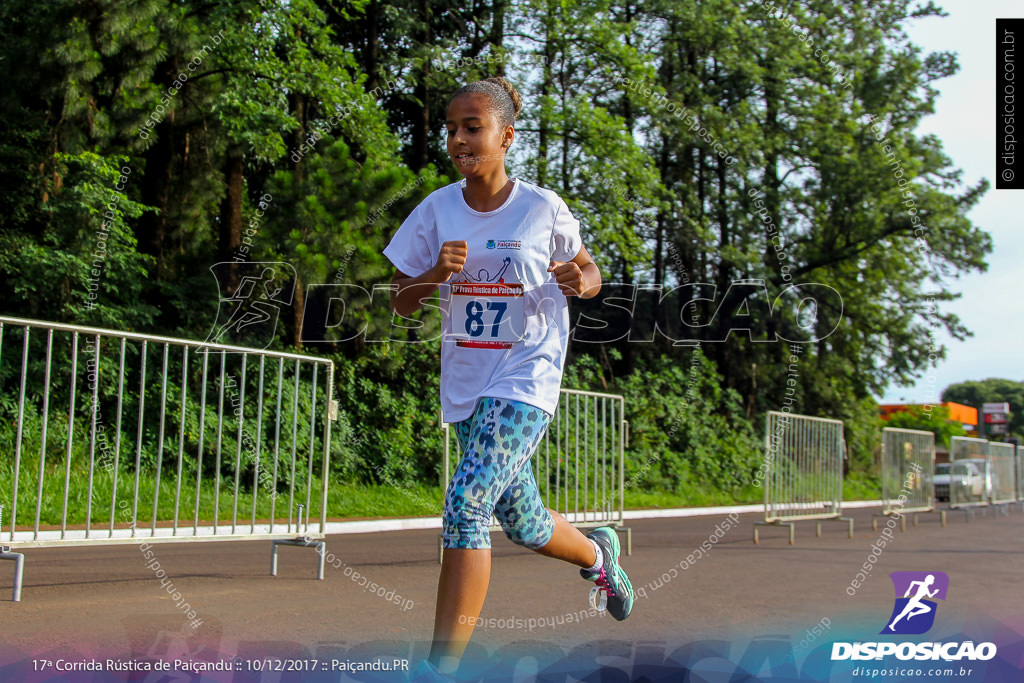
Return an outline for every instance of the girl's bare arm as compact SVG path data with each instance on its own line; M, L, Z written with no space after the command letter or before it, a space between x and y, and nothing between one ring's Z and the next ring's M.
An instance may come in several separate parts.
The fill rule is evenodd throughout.
M468 252L468 245L466 241L447 241L442 246L436 263L432 268L417 276L410 276L397 270L392 280L392 285L397 285L397 289L393 288L391 294L391 309L402 316L407 316L422 307L424 300L430 297L440 284L448 281L453 273L462 272Z

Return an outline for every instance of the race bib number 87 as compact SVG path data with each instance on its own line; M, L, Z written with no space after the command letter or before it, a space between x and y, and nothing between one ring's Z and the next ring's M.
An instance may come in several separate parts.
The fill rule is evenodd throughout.
M451 284L450 314L453 334L459 346L481 348L510 348L513 343L522 340L525 329L525 309L522 283L477 283L465 282Z

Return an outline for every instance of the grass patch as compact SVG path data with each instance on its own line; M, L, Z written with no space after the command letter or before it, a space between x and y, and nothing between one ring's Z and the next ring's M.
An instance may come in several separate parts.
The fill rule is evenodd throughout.
M442 510L444 490L439 487L411 486L405 487L378 485L358 485L349 483L332 485L328 493L328 518L361 518L439 516Z
M162 472L158 490L155 473L146 471L139 472L137 489L134 473L119 472L115 486L113 471L103 469L94 470L91 502L88 493L89 474L87 466L72 468L67 489L67 521L69 525L84 526L88 516L90 528L109 528L112 519L116 528L129 528L134 517L139 528L151 526L155 515L156 522L170 522L177 516L179 527L192 524L198 515L199 524L208 523L215 519L222 524L236 518L240 524L253 518L252 481L240 480L236 504L234 475L222 475L219 488L213 475L205 474L197 489L194 472L184 473L179 486L175 470ZM41 496L39 496L39 476L37 463L31 462L19 474L17 522L20 529L34 526L38 514L40 528L59 526L64 515L65 481L66 471L63 463L47 463L43 471ZM258 485L255 490L255 516L257 521L270 518L272 510L276 520L287 519L291 503L293 519L298 517L298 504L306 501L306 480L297 477L293 499L286 487L280 487L275 498L271 489ZM4 527L8 528L12 511L11 500L6 499L13 490L13 465L9 463L0 469L0 491L6 497L0 501L4 508ZM311 487L315 507L320 487L319 478L313 477ZM176 510L175 499L179 494L180 502Z
M881 483L880 478L863 473L858 472L854 472L844 477L843 486L843 500L849 501L856 500L877 500L881 498Z
M329 519L419 517L440 516L443 506L444 488L439 486L332 483L329 488L327 510ZM626 510L688 508L762 503L764 490L751 486L737 493L693 488L680 491L651 490L638 487L626 488L625 497ZM92 528L109 528L114 485L111 471L101 470L94 471L94 494L90 512L86 492L89 471L72 469L68 506L68 524L82 526L89 510ZM216 517L222 525L235 515L233 476L222 478L218 496L211 477L205 475L199 489L199 521L208 523ZM48 464L44 474L42 503L39 513L41 527L60 525L63 512L65 470L62 463ZM34 525L38 476L34 468L23 468L19 481L18 514L19 529ZM118 477L114 513L115 528L128 528L134 503L135 479L131 473L121 472ZM138 527L148 527L152 521L156 478L153 472L142 472L139 478ZM178 488L175 471L162 473L157 508L157 521L171 521L175 516L174 498ZM880 487L877 479L863 475L851 475L844 480L844 500L878 499ZM179 527L193 524L196 495L195 473L191 472L181 478L181 505L178 510ZM293 519L297 514L297 506L306 500L306 481L297 481L294 499L290 501L287 488L278 492L272 511L276 520L287 519L291 502ZM241 482L236 513L239 523L248 523L253 513L251 482ZM270 519L272 498L265 487L256 487L256 521ZM310 521L319 519L318 501L321 482L315 476L312 481ZM0 490L9 494L13 487L12 465L0 467ZM11 509L10 500L0 500L4 508L5 527L9 524Z

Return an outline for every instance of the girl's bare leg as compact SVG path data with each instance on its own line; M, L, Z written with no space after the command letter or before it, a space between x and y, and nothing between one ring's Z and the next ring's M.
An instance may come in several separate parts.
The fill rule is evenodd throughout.
M489 584L491 559L490 549L457 549L445 548L437 592L433 640L429 660L441 673L453 673L467 646L484 603ZM539 554L561 560L580 567L591 567L597 559L593 543L580 531L565 520L558 512L548 509L554 521L554 530L551 538L547 544L534 550Z
M570 524L556 511L548 509L554 521L554 532L549 542L545 545L534 550L539 554L561 560L585 568L593 566L596 560L596 553L593 542L589 539L579 530Z
M446 548L443 552L443 558L438 587L433 638L429 660L441 673L453 673L470 640L485 599L489 583L491 560L490 549L458 549Z

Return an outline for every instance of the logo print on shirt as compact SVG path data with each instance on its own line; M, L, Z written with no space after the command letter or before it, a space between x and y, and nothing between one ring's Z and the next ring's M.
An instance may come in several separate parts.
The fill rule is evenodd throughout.
M511 257L504 257L503 264L499 271L492 277L488 270L483 268L478 271L476 279L463 270L464 281L479 283L485 282L490 283L496 283L501 282L504 274L511 263Z
M511 250L521 250L521 240L487 240L486 245L486 249Z

